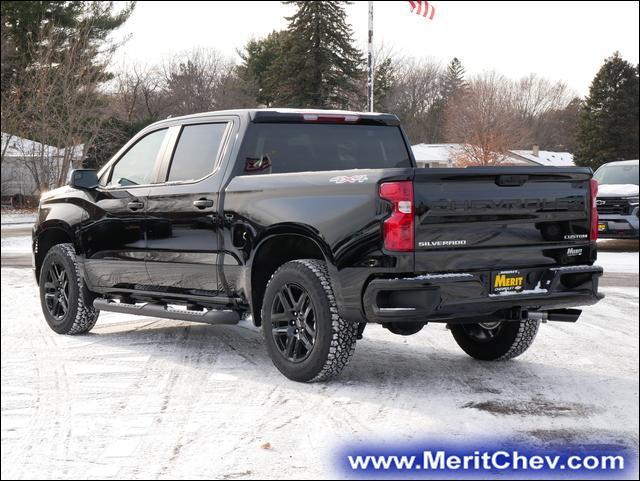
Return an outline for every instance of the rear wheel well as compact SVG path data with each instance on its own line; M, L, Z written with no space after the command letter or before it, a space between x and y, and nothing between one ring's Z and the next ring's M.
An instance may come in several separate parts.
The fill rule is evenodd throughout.
M324 255L318 244L307 236L291 234L289 235L280 235L270 238L261 245L253 260L251 272L251 297L253 321L256 326L261 325L261 314L262 304L268 281L277 269L287 262L298 259L313 259L324 260Z
M47 254L52 247L59 244L68 243L73 243L71 236L64 230L60 228L49 228L40 234L37 239L35 258L36 279L39 279L41 266Z

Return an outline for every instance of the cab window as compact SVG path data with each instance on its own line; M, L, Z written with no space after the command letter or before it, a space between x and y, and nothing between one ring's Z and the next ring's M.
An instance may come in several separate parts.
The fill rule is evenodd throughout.
M182 128L171 162L167 178L168 182L199 180L213 172L219 155L228 123L215 123L191 125L187 125Z
M153 132L145 136L135 143L118 161L113 168L108 186L121 186L144 185L152 183L152 177L156 160L166 134L168 129L162 129Z

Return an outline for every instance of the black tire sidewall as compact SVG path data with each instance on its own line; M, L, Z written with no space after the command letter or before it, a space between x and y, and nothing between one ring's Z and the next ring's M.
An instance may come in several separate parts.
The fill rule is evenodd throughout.
M297 381L306 382L315 378L323 368L328 358L330 350L332 337L332 316L329 301L319 278L303 263L291 262L286 264L277 271L269 282L263 299L262 316L262 325L263 335L268 353L277 369L288 378ZM286 359L279 351L272 336L271 310L275 297L280 289L285 283L296 283L305 289L310 297L316 312L316 340L311 353L307 359L298 363L294 363Z
M499 359L510 351L517 339L520 327L520 322L503 322L495 338L485 342L478 341L467 332L463 324L459 324L451 325L450 328L454 338L459 346L470 356L476 359L490 361Z
M72 328L78 314L79 284L75 263L75 259L71 259L66 251L61 246L54 246L47 254L41 268L39 281L40 299L43 313L46 321L50 328L57 333L62 334L67 334ZM50 313L46 305L45 298L45 286L47 274L50 266L53 262L57 262L65 269L69 282L69 308L62 321L56 320Z

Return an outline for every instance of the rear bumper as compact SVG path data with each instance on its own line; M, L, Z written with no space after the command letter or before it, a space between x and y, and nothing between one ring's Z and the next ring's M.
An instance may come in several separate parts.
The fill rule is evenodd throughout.
M536 283L535 287L518 293L500 294L489 294L491 272L443 274L428 274L407 278L385 279L373 279L364 290L363 303L366 317L369 322L433 321L446 322L456 319L500 317L501 313L516 308L542 311L595 304L605 296L598 292L598 280L604 271L598 266L573 266L567 267L532 269L528 271Z

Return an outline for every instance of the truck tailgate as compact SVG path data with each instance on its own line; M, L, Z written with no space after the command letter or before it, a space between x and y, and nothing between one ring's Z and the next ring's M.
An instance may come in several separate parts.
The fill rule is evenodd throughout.
M588 261L591 249L576 248L589 245L590 221L590 169L583 168L515 167L448 169L416 169L414 183L416 271L433 271L444 265L471 268L506 268L517 265L569 264ZM565 260L559 259L560 254L564 254Z

